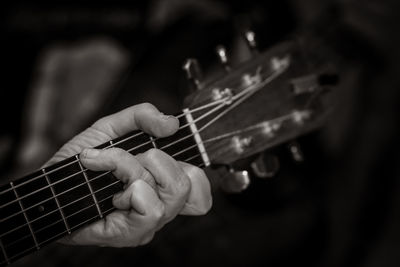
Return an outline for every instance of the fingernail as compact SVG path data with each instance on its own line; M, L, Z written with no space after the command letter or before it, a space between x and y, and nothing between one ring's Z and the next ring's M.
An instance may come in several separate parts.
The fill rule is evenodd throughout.
M86 148L88 149L84 149L82 153L83 157L88 158L93 158L97 157L100 153L100 150L96 149Z
M168 120L172 118L174 118L174 116L170 115L166 115L162 113L161 114L161 118L164 120Z

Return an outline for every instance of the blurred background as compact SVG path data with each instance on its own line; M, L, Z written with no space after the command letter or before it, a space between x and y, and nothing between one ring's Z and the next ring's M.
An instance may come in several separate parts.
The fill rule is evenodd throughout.
M0 93L0 175L3 183L39 168L67 141L102 116L141 102L151 102L165 113L175 113L181 109L187 86L181 67L186 57L198 58L206 74L214 71L218 63L215 54L216 45L223 44L238 58L241 50L234 49L242 30L248 28L255 30L261 51L295 36L309 36L322 40L335 55L332 60L339 66L341 83L337 91L339 107L325 128L299 139L306 161L300 165L292 162L279 147L276 152L282 156L281 170L274 178L256 181L242 194L228 194L214 186L214 207L208 215L196 218L179 217L160 231L148 246L122 249L87 247L71 247L54 244L17 262L14 266L283 266L400 266L400 206L399 107L400 101L399 74L398 5L396 1L314 0L255 1L191 0L155 0L150 1L14 1L2 4L0 26L3 75ZM208 170L212 185L219 179L220 171Z

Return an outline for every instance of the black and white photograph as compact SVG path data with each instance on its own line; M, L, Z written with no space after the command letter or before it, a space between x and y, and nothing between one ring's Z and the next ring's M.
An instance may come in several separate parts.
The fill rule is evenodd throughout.
M400 4L394 0L280 0L203 0L27 1L17 0L2 2L0 25L2 83L0 97L0 266L88 267L151 267L156 266L231 267L235 266L398 267L400 262Z

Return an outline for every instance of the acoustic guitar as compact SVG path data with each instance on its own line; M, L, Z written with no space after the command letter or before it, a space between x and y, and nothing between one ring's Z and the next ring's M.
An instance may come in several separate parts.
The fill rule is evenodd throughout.
M218 46L217 53L225 71L203 81L200 81L197 60L189 59L183 67L195 91L185 100L185 107L179 115L180 127L175 135L165 138L156 138L140 131L135 131L105 143L96 148L104 149L118 147L135 154L154 148L161 149L176 159L201 167L229 165L300 136L322 126L327 119L332 108L330 101L331 88L337 83L330 64L315 51L311 50L300 41L283 42L263 53L257 51L253 32L249 31L245 33L245 38L254 55L251 59L236 66L230 66L225 49ZM13 181L0 187L0 265L4 266L57 240L92 222L100 220L115 210L112 204L112 196L123 189L123 184L109 172L96 172L84 168L80 162L79 156L77 155L50 166L46 167L24 177Z

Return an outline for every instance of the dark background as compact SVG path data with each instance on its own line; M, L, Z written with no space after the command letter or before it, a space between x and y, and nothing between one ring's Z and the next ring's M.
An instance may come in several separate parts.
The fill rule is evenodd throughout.
M399 111L399 74L398 9L395 1L220 1L173 0L167 1L37 1L28 3L17 1L2 5L1 28L1 63L3 67L0 113L0 168L4 182L39 167L66 141L101 116L144 101L150 102L166 113L174 113L180 109L185 95L185 80L180 68L186 57L198 57L206 74L216 69L215 46L221 43L232 49L241 30L250 26L255 31L261 50L295 36L312 36L322 40L335 53L333 59L340 71L341 83L337 91L339 103L335 113L324 129L300 139L307 160L303 165L294 164L281 149L276 152L282 155L282 169L275 178L268 180L255 180L249 189L241 195L228 195L217 188L213 189L214 207L207 216L195 218L179 217L158 233L152 243L144 247L128 249L85 247L68 247L55 244L17 262L15 266L39 265L44 266L179 266L238 266L251 265L274 266L398 266L400 262L400 210ZM219 179L215 171L210 171L210 179Z

